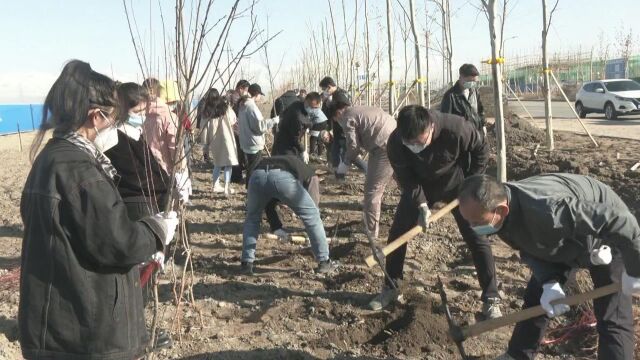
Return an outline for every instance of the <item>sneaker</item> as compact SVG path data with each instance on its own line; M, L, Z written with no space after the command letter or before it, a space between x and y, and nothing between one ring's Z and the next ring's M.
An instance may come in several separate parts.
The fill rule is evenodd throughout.
M369 306L372 310L377 311L381 310L386 307L393 302L399 300L403 297L398 289L394 289L386 284L382 287L381 293L377 295L370 301Z
M156 340L153 347L153 351L164 349L172 347L173 343L173 342L169 333L164 329L157 329ZM150 330L149 329L148 332L150 338L151 334Z
M511 356L506 352L504 352L504 353L495 358L495 360L516 360L515 358Z
M281 228L274 231L273 234L276 235L281 242L286 243L290 241L290 234Z
M242 261L241 264L240 273L246 275L252 276L254 273L254 267L252 262L246 262Z
M225 196L229 196L235 194L235 190L230 187L226 187L225 189L224 187L224 192Z
M319 266L315 269L316 273L325 274L330 273L337 269L339 267L339 263L337 261L333 261L329 259L330 260L320 261L318 265Z
M500 298L489 298L483 304L482 309L482 313L485 319L493 319L497 318L502 317L502 314L499 306L500 304Z
M223 193L225 192L225 188L217 182L214 185L213 189L214 193Z

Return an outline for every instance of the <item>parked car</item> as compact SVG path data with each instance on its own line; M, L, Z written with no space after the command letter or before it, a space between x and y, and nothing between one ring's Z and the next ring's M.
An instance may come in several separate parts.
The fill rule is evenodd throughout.
M640 114L640 83L629 79L612 79L608 80L601 80L584 83L582 87L576 95L575 110L582 119L589 113L604 113L607 119L611 120L620 115Z

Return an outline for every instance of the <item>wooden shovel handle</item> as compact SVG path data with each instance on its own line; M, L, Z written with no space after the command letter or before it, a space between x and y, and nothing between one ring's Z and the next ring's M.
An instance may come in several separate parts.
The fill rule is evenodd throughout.
M381 250L385 257L392 252L406 243L417 235L423 231L422 226L417 225L401 236L392 242L387 245ZM452 210L459 205L457 198L439 210L434 214L430 216L429 221L432 223L438 220L448 213ZM373 267L376 263L375 259L372 254L365 259L365 261L368 267Z
M483 321L461 329L463 339L474 337L486 332L491 331L509 325L543 315L547 312L539 305L534 307L529 308L494 319ZM554 305L559 304L566 304L572 306L594 299L606 296L620 291L621 287L620 283L613 283L584 293L583 293L556 300L550 303Z

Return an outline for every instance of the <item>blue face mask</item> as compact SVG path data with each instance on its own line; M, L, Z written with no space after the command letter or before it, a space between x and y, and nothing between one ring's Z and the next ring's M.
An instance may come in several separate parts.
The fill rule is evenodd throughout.
M144 115L134 114L129 114L129 117L127 121L130 125L137 127L141 127L143 124L145 120L145 116Z
M491 235L497 233L500 229L500 227L494 227L493 223L495 219L496 213L494 210L494 214L492 219L490 223L485 225L473 226L472 229L477 235L482 236Z

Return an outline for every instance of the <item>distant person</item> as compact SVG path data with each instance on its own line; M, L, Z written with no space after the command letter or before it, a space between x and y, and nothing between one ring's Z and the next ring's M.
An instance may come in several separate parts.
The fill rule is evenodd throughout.
M444 113L449 113L463 117L474 125L474 127L486 136L486 124L484 116L484 110L478 90L479 73L476 67L471 64L464 64L459 69L459 78L453 86L444 94L440 107L440 111Z
M583 268L588 269L595 289L619 282L622 291L593 300L593 312L597 321L598 342L597 358L601 360L634 360L634 316L632 295L640 293L640 229L637 219L622 200L609 186L587 176L570 174L544 174L517 181L500 183L494 178L482 174L465 179L458 196L460 212L479 236L495 234L512 248L520 251L521 259L531 269L531 277L523 293L523 309L541 305L547 314L515 324L507 352L498 359L534 359L550 319L561 315L570 309L568 305L552 305L551 301L565 298L563 287L572 269Z
M138 265L160 255L173 238L178 221L175 213L150 215L135 221L130 220L128 207L117 190L118 173L104 153L119 143L118 127L124 121L116 94L116 84L108 77L94 71L88 63L72 59L64 68L47 95L44 103L42 124L33 144L31 154L33 164L23 190L20 209L24 230L21 258L20 295L18 314L19 341L23 357L27 359L50 359L105 360L138 359L144 356L149 341L145 323ZM37 155L47 129L53 129L52 137Z
M300 100L304 100L306 97L308 93L306 89L300 89L298 92L298 97Z
M242 98L238 115L238 122L240 146L246 157L247 181L252 168L262 158L265 145L265 133L280 121L278 116L270 119L264 119L260 110L257 104L264 95L259 84L252 84L248 90L249 96Z
M250 85L248 81L243 79L237 82L235 89L227 92L227 100L229 105L238 117L239 112L240 100L243 98L248 96L248 89ZM231 181L235 183L241 184L245 183L243 176L243 172L246 167L246 158L239 145L237 154L238 160L238 165L232 167L232 174ZM236 125L234 129L236 144L240 144L239 135L239 130Z
M233 129L237 123L237 119L235 113L223 97L219 94L217 90L213 89L208 98L203 110L203 118L206 123L208 137L207 142L207 149L209 152L209 156L214 165L213 174L213 191L216 193L223 193L227 196L236 193L231 187L231 182L232 166L238 165L237 146ZM219 179L221 172L223 172L224 180L224 186L220 186Z

